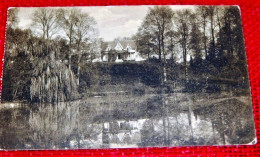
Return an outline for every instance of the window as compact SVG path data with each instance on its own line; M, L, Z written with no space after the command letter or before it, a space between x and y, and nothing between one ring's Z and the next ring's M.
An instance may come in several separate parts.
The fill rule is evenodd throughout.
M122 59L122 58L121 54L118 54L118 59Z

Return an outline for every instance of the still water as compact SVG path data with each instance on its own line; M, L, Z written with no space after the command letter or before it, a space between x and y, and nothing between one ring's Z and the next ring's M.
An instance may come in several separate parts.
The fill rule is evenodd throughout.
M204 99L195 94L180 94L158 95L147 94L142 96L124 95L112 95L91 97L84 100L69 102L62 102L55 104L36 104L8 103L1 105L0 114L0 145L1 149L60 149L97 148L131 147L168 146L199 145L218 145L241 144L246 144L250 142L254 139L254 124L252 116L252 108L249 102L235 98L218 98L214 95L208 95L208 99ZM209 99L214 97L214 101L209 101Z

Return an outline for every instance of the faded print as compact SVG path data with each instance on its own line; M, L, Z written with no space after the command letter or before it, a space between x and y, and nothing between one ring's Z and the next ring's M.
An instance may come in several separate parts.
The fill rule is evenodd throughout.
M255 134L250 92L240 15L240 9L236 6L115 6L111 7L43 8L9 8L8 15L6 33L5 51L0 112L0 149L66 149L151 147L205 145L223 145L246 144L254 142Z

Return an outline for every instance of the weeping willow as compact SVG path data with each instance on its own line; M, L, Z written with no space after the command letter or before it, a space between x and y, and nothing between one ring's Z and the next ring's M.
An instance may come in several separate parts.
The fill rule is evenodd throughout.
M34 60L33 75L31 79L30 93L30 97L32 102L55 102L66 101L71 100L77 96L77 89L76 78L72 71L62 62L58 60L55 59L55 54L57 54L58 48L58 47L53 46L48 48L50 49L48 50L52 50L47 56L43 57L37 58Z

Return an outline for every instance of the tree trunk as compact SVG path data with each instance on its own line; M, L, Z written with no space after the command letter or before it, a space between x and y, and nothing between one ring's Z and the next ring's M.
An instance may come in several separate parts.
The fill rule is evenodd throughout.
M162 38L161 36L162 40L161 43L162 41L162 51L164 59L163 60L163 82L165 83L167 81L167 77L166 64L167 63L165 51L164 44L164 29L162 32L162 36L161 34Z
M221 46L221 50L223 50L222 36L221 25L220 19L218 13L218 9L215 11L217 11L216 15L217 14L218 25L219 29L219 41Z
M213 10L210 17L211 21L211 31L212 43L213 49L213 53L215 53L215 41L214 28L213 21L214 23L213 15L214 17L213 12Z
M81 54L79 54L78 58L78 62L77 75L78 79L77 80L77 85L79 85L80 81L80 66Z
M73 32L72 28L73 30L73 26L71 23L70 27L69 36L69 62L68 60L69 64L69 70L71 70L71 56L72 50L71 52L72 38L72 30Z
M206 33L206 17L204 17L203 24L204 37L203 42L204 40L204 47L205 55L205 59L207 56L207 46Z
M161 44L160 33L158 36L158 43L159 41L158 47L159 59L161 62Z

